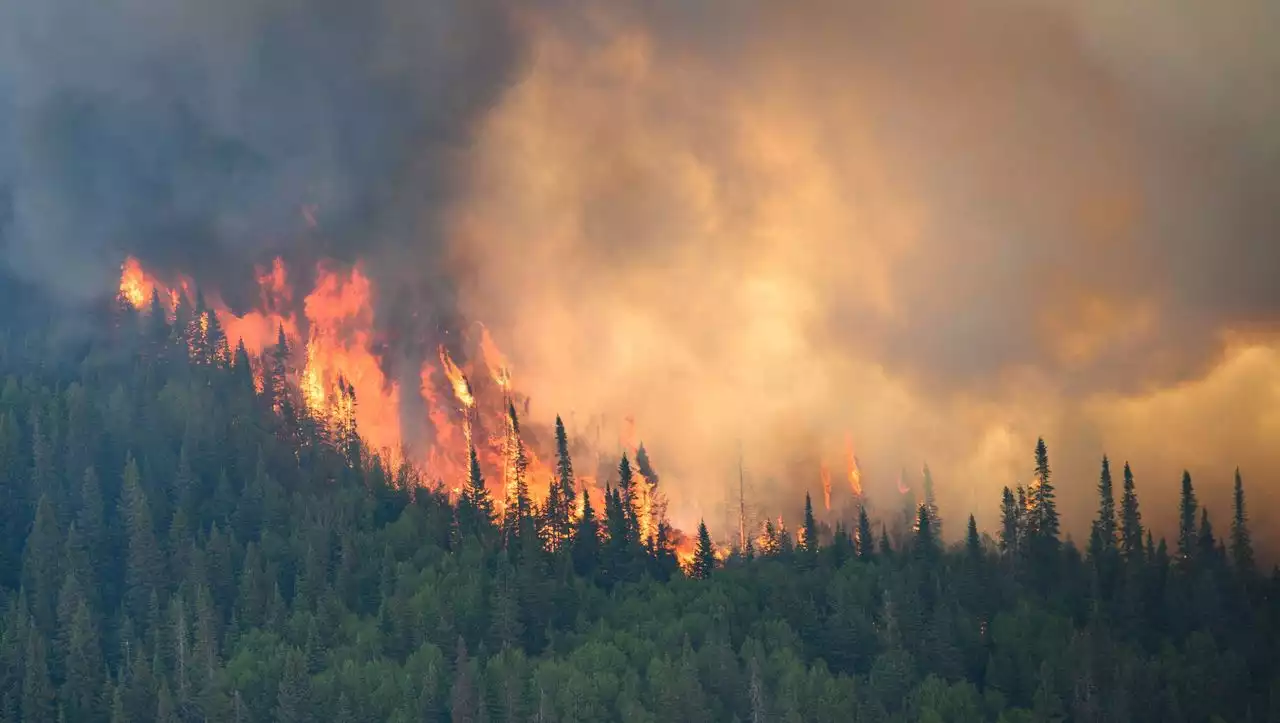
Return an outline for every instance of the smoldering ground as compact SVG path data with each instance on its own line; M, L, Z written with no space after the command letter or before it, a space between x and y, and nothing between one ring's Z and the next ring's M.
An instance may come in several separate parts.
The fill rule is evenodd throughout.
M1210 5L1000 0L969 3L725 2L360 3L260 0L199 4L0 2L9 23L0 32L0 174L12 211L3 235L12 267L68 293L109 283L123 252L224 285L252 283L251 266L276 253L366 261L387 300L383 323L396 329L455 311L490 324L540 414L633 416L672 489L678 521L715 514L731 486L738 442L768 504L818 488L814 458L839 467L846 435L855 440L871 495L890 501L899 469L931 462L943 507L957 517L972 507L990 527L1001 486L1027 479L1035 436L1049 438L1071 529L1085 529L1100 454L1133 459L1145 505L1157 522L1171 506L1180 469L1189 465L1220 520L1232 468L1242 464L1260 526L1271 494L1280 357L1274 344L1277 195L1278 50L1265 41L1280 12L1259 0ZM306 224L302 208L318 208L318 229Z

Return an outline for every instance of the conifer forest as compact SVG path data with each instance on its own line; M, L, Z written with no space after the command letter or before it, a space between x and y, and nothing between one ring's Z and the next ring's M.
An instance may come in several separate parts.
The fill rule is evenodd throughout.
M468 478L437 485L372 453L352 426L318 424L286 380L287 339L257 356L231 345L208 313L183 302L174 315L121 304L100 319L109 335L55 356L42 325L11 328L0 346L0 603L0 720L18 722L334 721L571 722L770 721L783 722L1280 721L1280 575L1262 566L1251 544L1246 485L1237 475L1233 515L1216 519L1197 506L1194 482L1136 481L1128 466L1101 460L1092 533L1082 549L1061 537L1050 451L1043 441L1026 455L1032 484L1003 492L999 530L979 531L972 516L922 500L911 523L892 535L886 522L861 514L832 526L815 522L812 500L794 531L772 525L728 551L714 546L705 525L690 534L692 555L680 556L671 524L640 520L632 461L623 456L602 507L579 490L563 425L558 424L555 482L542 503L517 484L508 500L493 500L472 445ZM1144 527L1139 493L1181 495L1179 529L1172 541ZM943 523L965 529L961 544L942 543Z

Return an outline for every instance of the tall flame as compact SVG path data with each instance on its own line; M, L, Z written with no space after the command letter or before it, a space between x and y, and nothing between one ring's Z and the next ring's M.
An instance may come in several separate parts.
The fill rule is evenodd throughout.
M861 480L861 474L859 462L855 452L851 435L846 435L846 442L847 474L851 490L855 497L861 498L863 494L863 490Z
M824 508L827 512L831 510L831 494L832 486L830 470L824 463L820 469L820 474L822 486Z
M121 266L119 300L141 313L150 313L153 297L159 299L159 311L172 321L185 302L193 311L202 297L205 311L188 319L184 331L193 355L228 360L227 354L242 342L260 391L264 390L266 359L282 336L287 347L286 376L306 415L338 440L352 440L357 433L364 443L389 461L398 462L405 455L433 481L456 490L469 472L469 449L474 446L486 480L499 505L520 477L530 486L531 502L545 499L547 487L541 485L554 476L538 455L537 437L517 428L513 411L526 402L513 389L511 363L485 327L479 324L478 351L470 364L459 364L442 345L437 359L422 363L416 381L431 432L408 450L403 436L401 387L386 371L375 316L376 289L361 268L318 263L312 288L294 290L286 264L280 259L257 271L258 299L251 310L236 314L215 292L198 293L193 279L175 273L163 280L148 272L136 258L126 258ZM665 514L666 499L657 491L657 480L638 473L635 501L643 540L654 537ZM596 509L603 509L603 494L590 474L578 477ZM635 420L627 417L621 441L628 455L637 453ZM228 347L211 348L214 319L225 334ZM596 452L601 452L597 429Z
M303 377L311 391L307 401L311 412L333 424L337 422L335 400L332 394L342 380L354 391L356 399L355 420L361 434L372 448L396 458L402 451L399 386L384 374L380 357L375 351L372 286L358 266L344 272L327 269L322 266L319 270L315 288L303 301L309 331Z
M481 330L480 345L486 364L495 383L505 392L509 392L511 384L511 364L507 358L496 345L487 327L479 324Z

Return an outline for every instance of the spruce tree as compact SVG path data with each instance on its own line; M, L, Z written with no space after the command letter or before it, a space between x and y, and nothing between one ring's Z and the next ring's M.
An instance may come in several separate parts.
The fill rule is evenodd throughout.
M575 571L579 576L591 578L599 567L600 555L600 527L587 490L585 488L582 492L582 512L577 522L571 545L571 554Z
M1007 485L1002 491L1001 514L1001 526L999 543L1001 554L1011 559L1018 553L1020 513L1012 490Z
M1207 507L1201 507L1201 512L1199 528L1197 536L1197 554L1204 560L1210 560L1216 555L1217 549L1217 540L1214 534Z
M98 697L106 682L104 675L104 663L101 651L100 635L87 601L82 596L75 604L75 609L67 623L67 628L64 634L67 648L63 660L64 682L60 690L61 705L66 712L68 720L94 720L100 705Z
M56 609L59 591L63 582L60 568L63 551L63 543L51 501L47 494L42 494L36 506L35 518L24 551L22 569L22 584L29 597L30 610L37 626L45 635L52 635L56 626Z
M638 542L640 533L637 505L637 492L632 468L626 453L624 453L618 467L619 480L617 490L622 506L625 522L625 530L628 538Z
M651 485L656 486L658 482L658 475L655 470L643 442L641 442L636 451L636 471L648 481Z
M158 590L164 579L164 559L156 537L149 503L141 484L140 474L136 460L130 456L126 462L119 504L119 518L124 521L126 535L125 596L126 609L139 621L145 618L148 601L152 593Z
M47 647L44 636L33 627L28 630L25 659L23 660L24 676L22 685L21 704L22 719L24 723L53 723L57 720L56 709L56 692L50 674Z
M247 349L242 338L237 343L231 363L235 389L238 394L249 396L256 394L256 387L252 365Z
M503 535L504 543L509 550L515 550L532 535L533 529L532 504L529 494L527 479L529 460L521 435L519 420L513 402L508 401L508 424L505 445L506 482L507 486L503 519Z
M605 541L603 549L603 566L609 582L614 583L631 580L635 571L639 550L633 536L633 528L620 491L616 488L606 490L605 501Z
M469 472L466 486L460 496L457 513L461 530L464 534L479 535L494 524L494 507L482 473L474 443L470 443L468 448L469 462Z
M936 539L941 539L942 535L942 529L938 506L936 502L934 482L930 469L927 463L923 465L923 484L924 503L931 519L932 531Z
M1185 566L1190 563L1195 554L1198 540L1196 527L1198 506L1189 471L1184 470L1182 481L1179 508L1179 530L1177 551L1179 563Z
M808 553L816 553L819 548L818 529L816 521L814 516L812 503L810 494L806 492L805 500L803 530L803 549Z
M167 312L162 304L158 289L153 289L150 301L147 322L149 340L152 344L153 354L161 354L170 332Z
M1099 507L1098 516L1094 525L1100 547L1094 551L1095 557L1110 556L1116 549L1117 522L1112 478L1108 458L1104 455L1102 459L1102 466L1098 488L1099 498Z
M557 474L553 484L558 487L558 499L560 506L554 518L559 526L556 533L560 540L567 541L573 534L572 514L576 497L576 484L566 431L561 418L557 415L555 429L557 464L556 468Z
M273 719L279 723L300 723L314 719L309 676L307 675L304 654L295 648L289 648L285 655L283 674L278 685L276 704Z
M980 560L982 556L982 543L979 534L974 515L970 514L968 518L966 534L966 551L970 558L974 560Z
M1045 441L1041 437L1037 442L1035 453L1035 480L1030 492L1031 517L1030 522L1030 536L1036 545L1048 551L1056 550L1060 543L1059 517L1056 507L1056 496L1052 480Z
M1120 532L1121 550L1126 560L1132 562L1142 558L1144 534L1134 478L1130 466L1127 461L1124 466L1123 479L1123 492L1121 506L1121 523Z
M1233 512L1233 518L1231 530L1231 555L1237 569L1243 573L1253 573L1255 563L1248 523L1242 479L1239 468L1236 468L1234 477Z
M865 561L869 561L874 558L875 550L875 542L865 504L860 504L857 531L857 549L859 557Z
M923 501L918 505L914 541L914 551L918 558L927 563L931 563L937 558L939 551L938 539L933 529L933 517L927 504Z
M698 527L697 538L691 572L693 577L700 579L708 579L714 570L716 561L713 547L705 521L700 521Z

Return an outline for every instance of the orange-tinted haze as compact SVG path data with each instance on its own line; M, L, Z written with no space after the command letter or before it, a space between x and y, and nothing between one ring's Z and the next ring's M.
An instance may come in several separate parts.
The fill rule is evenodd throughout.
M908 4L711 2L702 15L672 3L597 5L531 15L532 62L479 126L471 193L452 209L453 251L474 271L462 285L464 312L483 320L510 357L540 419L572 412L603 415L626 439L628 417L662 470L674 520L688 530L703 516L722 534L737 527L736 445L742 444L752 505L796 514L805 490L826 495L822 464L848 465L850 491L892 510L916 482L897 473L929 462L943 515L960 521L971 510L985 529L995 529L1000 487L1029 481L1036 436L1047 438L1069 532L1087 530L1101 455L1133 462L1145 513L1158 525L1168 520L1181 468L1188 466L1221 528L1226 522L1231 470L1242 465L1258 535L1271 534L1269 476L1280 471L1276 408L1280 408L1280 347L1266 334L1231 339L1230 281L1195 288L1187 284L1186 249L1209 249L1219 236L1199 229L1229 228L1225 198L1202 192L1199 121L1214 101L1251 133L1272 133L1257 118L1274 118L1275 92L1257 85L1269 100L1229 97L1197 74L1188 99L1173 68L1194 71L1188 29L1207 24L1201 47L1220 49L1258 34L1207 9L1174 12L1147 1L1131 12L1102 3L980 1L913 12ZM1259 80L1243 50L1226 54L1238 77ZM1160 112L1174 102L1199 114L1173 120ZM859 461L843 458L846 429L858 443Z

